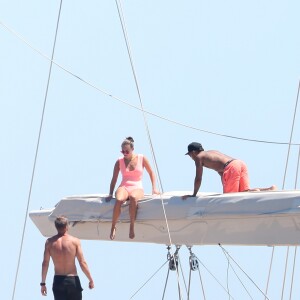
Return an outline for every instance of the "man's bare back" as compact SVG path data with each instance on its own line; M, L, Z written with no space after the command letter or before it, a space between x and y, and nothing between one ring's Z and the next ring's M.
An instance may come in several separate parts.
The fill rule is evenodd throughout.
M75 261L77 250L80 241L76 238L67 234L62 236L58 234L58 235L52 237L47 240L46 248L48 248L49 252L54 264L55 275L66 275L68 276L73 275L73 276L77 275L77 271Z
M223 172L225 163L233 159L233 158L218 151L214 150L209 150L207 151L201 151L197 156L196 160L199 160L200 164L205 167L211 169L215 170L216 172L221 173Z
M55 299L62 299L67 300L64 295L67 294L71 296L68 299L76 300L74 299L82 299L82 290L75 263L76 258L83 272L89 280L89 287L90 289L94 288L94 283L87 264L84 258L81 244L79 239L68 234L68 219L65 217L56 217L55 224L58 234L46 240L42 268L41 294L46 297L47 293L46 280L50 259L51 257L54 265L55 273L52 288Z

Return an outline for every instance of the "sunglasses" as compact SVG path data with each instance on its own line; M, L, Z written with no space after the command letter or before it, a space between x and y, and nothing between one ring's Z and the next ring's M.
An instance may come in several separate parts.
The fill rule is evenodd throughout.
M129 154L130 152L130 150L121 150L120 152L124 154Z

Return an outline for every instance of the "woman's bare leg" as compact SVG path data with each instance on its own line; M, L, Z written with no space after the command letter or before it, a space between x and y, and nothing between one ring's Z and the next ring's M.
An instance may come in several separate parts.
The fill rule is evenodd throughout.
M131 192L129 196L130 202L129 208L130 220L130 224L129 237L130 239L134 239L135 235L134 229L134 225L136 218L137 209L138 201L142 199L144 196L144 191L141 189L136 189Z
M111 241L112 240L115 238L116 230L116 224L119 218L121 211L121 206L125 200L126 201L128 198L128 193L125 188L121 187L117 189L116 194L116 201L113 212L112 223L110 237Z

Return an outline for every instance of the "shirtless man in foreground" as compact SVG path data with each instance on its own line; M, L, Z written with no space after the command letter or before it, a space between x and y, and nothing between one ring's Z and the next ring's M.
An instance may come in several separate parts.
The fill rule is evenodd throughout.
M183 201L184 200L189 197L195 197L201 185L202 180L203 168L204 167L214 170L221 176L223 187L223 193L241 192L250 191L266 191L277 190L276 186L272 185L271 187L265 188L260 188L250 189L249 182L248 172L246 164L242 161L238 159L235 159L220 152L215 150L204 151L204 150L201 144L196 142L194 142L188 145L188 152L185 154L190 156L195 162L196 170L196 174L194 182L194 190L192 195L186 195L182 196Z
M80 240L68 234L68 219L65 217L58 217L55 221L55 226L57 230L57 235L47 239L45 244L44 257L42 267L41 292L43 296L47 296L46 279L50 258L51 256L54 266L55 275L52 288L55 300L82 300L82 290L75 263L75 259L76 257L82 270L89 280L89 287L90 289L94 288L94 283L87 264L84 258L81 246Z

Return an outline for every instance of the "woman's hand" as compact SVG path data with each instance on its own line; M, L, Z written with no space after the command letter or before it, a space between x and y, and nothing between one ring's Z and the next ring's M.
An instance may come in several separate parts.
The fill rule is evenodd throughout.
M160 194L160 192L155 188L153 189L152 190L152 194Z

